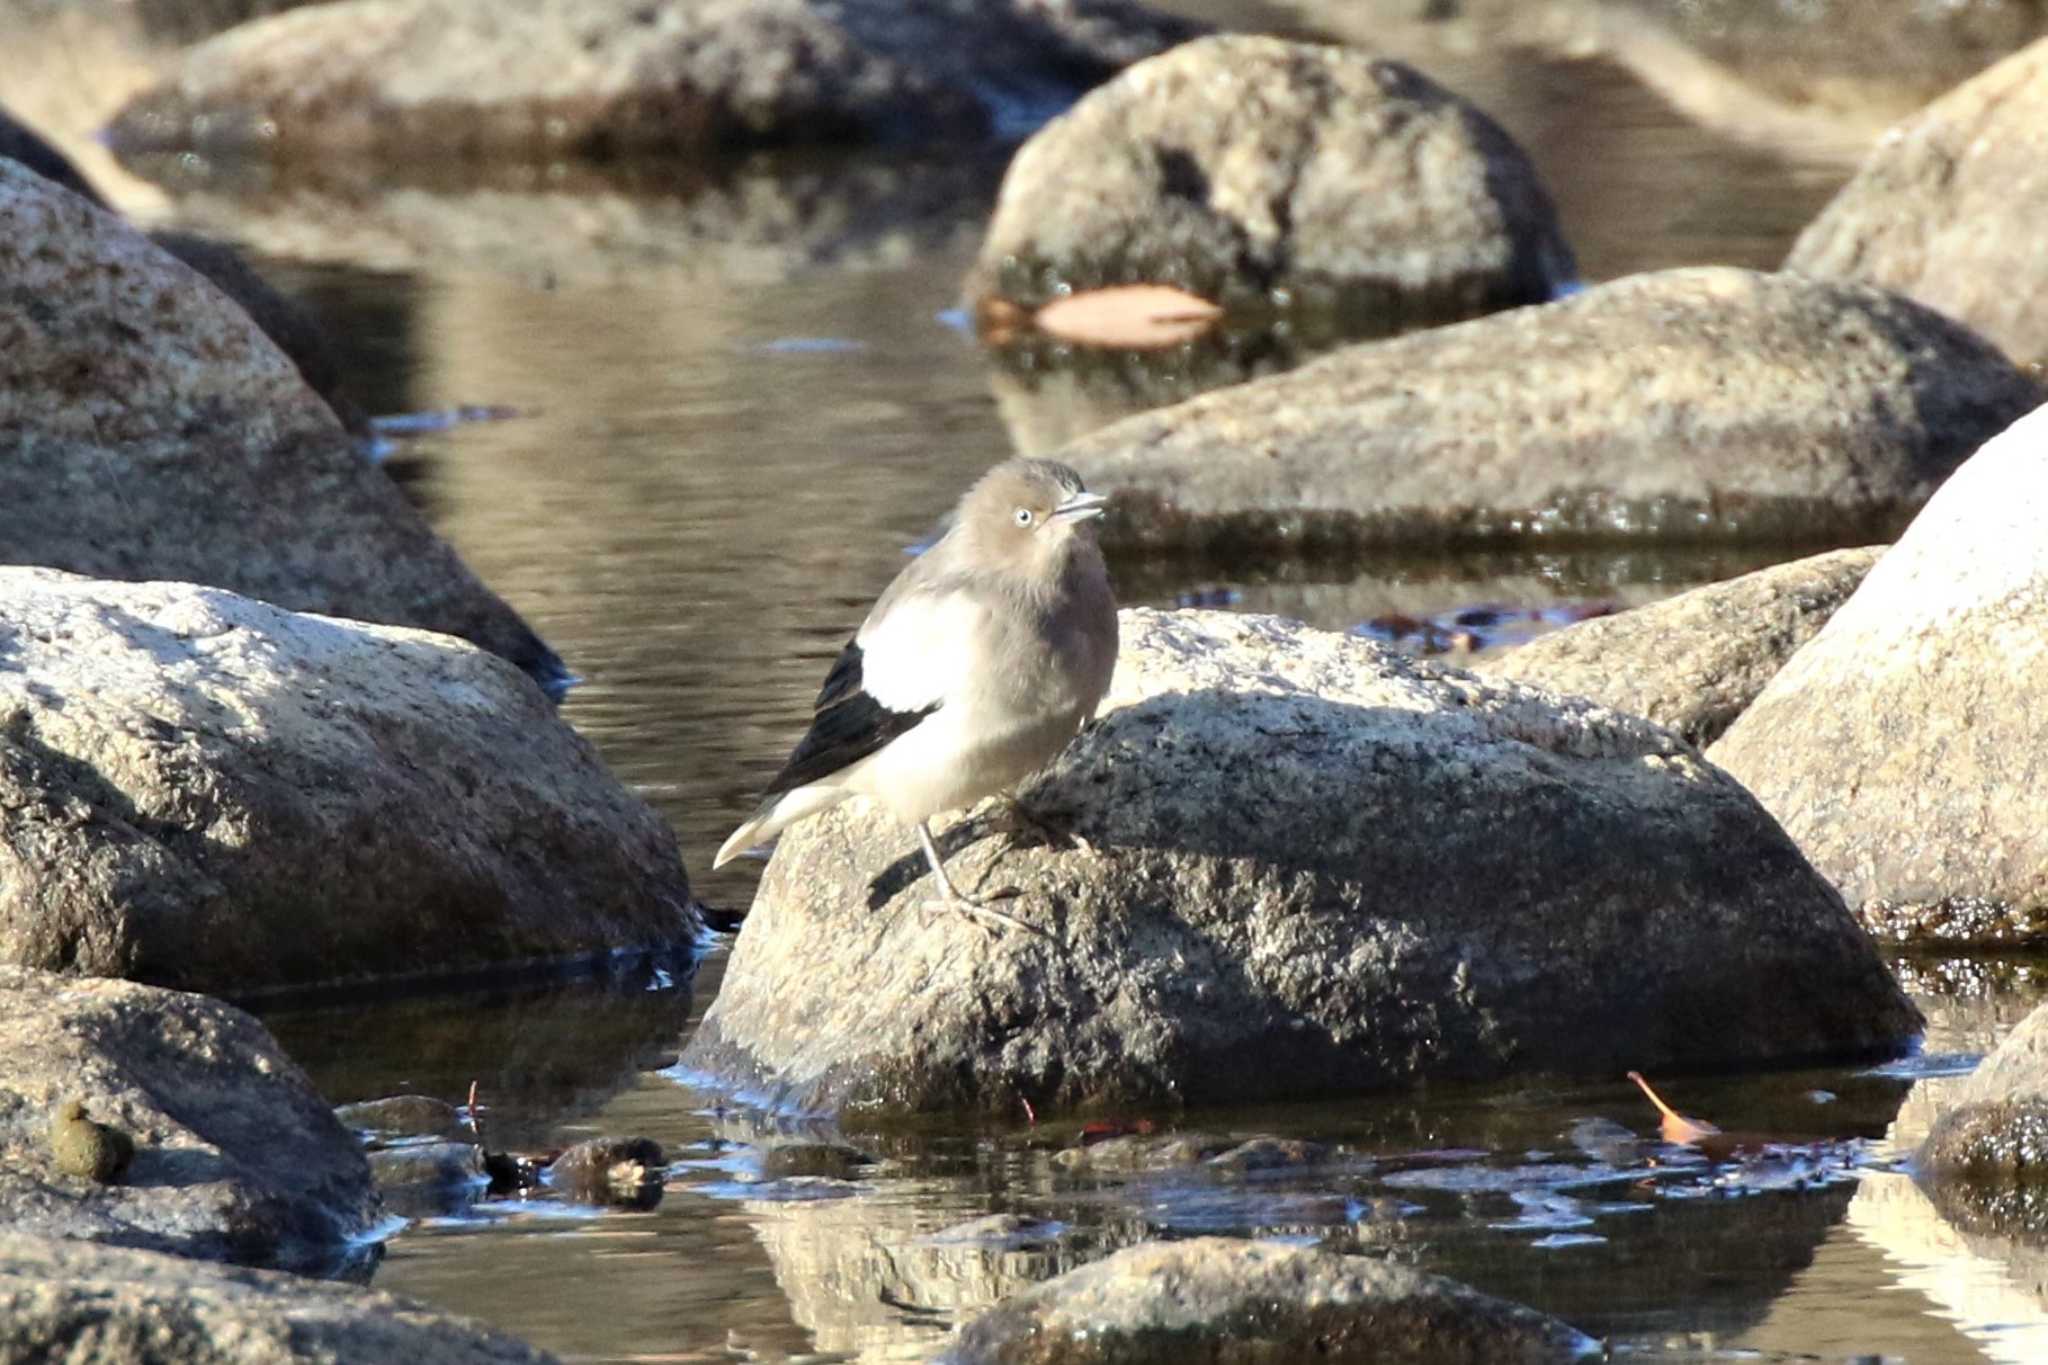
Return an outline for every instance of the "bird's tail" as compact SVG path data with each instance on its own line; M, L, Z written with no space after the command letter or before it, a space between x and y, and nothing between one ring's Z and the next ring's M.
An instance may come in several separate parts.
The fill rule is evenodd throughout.
M854 793L843 787L811 784L765 800L751 818L734 831L722 844L714 858L714 869L722 866L745 850L767 842L791 824L836 805Z

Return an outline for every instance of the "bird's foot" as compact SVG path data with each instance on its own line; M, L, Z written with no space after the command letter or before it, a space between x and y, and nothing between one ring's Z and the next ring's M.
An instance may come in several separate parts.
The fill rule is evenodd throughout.
M995 908L991 901L1017 898L1021 893L1012 887L981 898L970 897L948 888L948 893L931 897L925 903L926 909L949 909L967 916L985 929L1012 928L1050 938L1050 932L1005 911Z
M995 817L995 825L1015 843L1023 844L1025 835L1035 835L1038 842L1052 848L1078 851L1090 857L1096 856L1096 848L1073 828L1071 813L1056 813L1033 809L1014 796L1006 794L1001 797L1003 808Z

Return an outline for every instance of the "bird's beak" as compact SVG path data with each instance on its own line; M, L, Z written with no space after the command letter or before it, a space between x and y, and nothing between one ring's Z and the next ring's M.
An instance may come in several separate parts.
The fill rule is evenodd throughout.
M1094 518L1102 515L1108 501L1107 495L1083 491L1073 494L1056 506L1050 519L1057 522L1079 522Z

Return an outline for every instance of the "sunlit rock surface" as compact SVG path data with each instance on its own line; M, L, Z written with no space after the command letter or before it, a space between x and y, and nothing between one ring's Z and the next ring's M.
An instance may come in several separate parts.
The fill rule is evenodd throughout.
M1578 535L1676 540L1883 538L1905 520L1972 449L2041 400L2041 389L1984 341L1931 311L1871 288L1716 267L1634 276L1561 301L1341 350L1304 367L1119 422L1063 448L1091 487L1112 491L1121 543L1214 549L1462 543Z
M2048 686L2048 639L2040 624L2048 607L2048 562L2040 529L2048 519L2048 410L2028 415L1973 456L1934 498L1817 637L1792 658L1711 752L1712 759L1750 787L1877 934L1903 940L2008 943L2031 941L2048 929L2048 822L2041 819L2040 794L2048 784L2048 714L2039 700Z
M1192 36L1198 29L1123 0L974 0L967 4L903 3L899 0L652 0L636 5L590 0L345 0L255 20L192 48L171 78L127 105L111 129L117 146L279 157L368 152L463 157L606 156L697 151L724 146L866 141L943 142L1028 126L1122 66Z
M1839 901L1750 796L1667 730L1581 702L1435 670L1356 639L1270 618L1132 610L1105 715L1023 794L1032 808L1067 820L1094 848L1052 849L1003 831L995 804L940 833L954 880L972 893L1019 888L1007 910L1043 930L991 933L955 910L924 908L935 889L911 834L855 802L785 833L739 939L719 997L686 1051L684 1064L755 1095L813 1108L1018 1112L1019 1096L1044 1109L1347 1094L1435 1077L1749 1066L1897 1048L1918 1020Z
M110 579L165 579L209 583L286 607L456 634L509 659L549 687L564 679L563 664L510 607L479 582L386 477L363 460L331 409L239 306L127 224L10 162L0 160L0 287L32 303L0 311L0 429L8 432L8 456L0 465L0 562L44 565Z
M996 295L1032 309L1070 291L1133 283L1169 283L1227 305L1337 312L1372 321L1354 330L1378 334L1547 299L1576 272L1549 198L1521 148L1485 114L1412 68L1353 50L1224 35L1194 42L1131 68L1033 137L1013 160L965 293L970 304Z
M1875 547L1828 552L1702 587L1617 614L1580 622L1474 664L1484 674L1592 699L1620 711L1647 717L1703 746L1717 740L1796 651L1820 631L1835 610L1855 591L1882 551Z
M941 1359L951 1365L1160 1365L1196 1359L1232 1365L1287 1359L1369 1362L1378 1365L1530 1365L1598 1356L1600 1345L1557 1319L1480 1293L1454 1281L1376 1259L1271 1243L1202 1238L1130 1248L1017 1296L956 1331Z
M253 1018L214 999L120 982L70 977L0 965L0 1222L13 1232L115 1243L198 1257L319 1272L334 1269L362 1248L350 1245L371 1230L380 1213L361 1149L301 1072ZM48 1139L50 1112L72 1097L84 1100L90 1117L128 1133L137 1150L125 1178L101 1186L57 1169ZM0 1279L9 1275L7 1251L0 1249ZM0 1356L9 1343L0 1326Z
M155 1365L205 1365L226 1360L276 1362L403 1361L413 1365L547 1365L557 1358L477 1323L381 1292L265 1271L228 1268L145 1251L46 1239L12 1230L0 1235L0 1357L13 1360L148 1361Z
M88 580L41 569L0 569L0 960L231 993L355 980L446 975L625 949L688 945L700 928L672 831L607 772L589 744L558 719L542 694L502 660L448 637L291 613L212 588Z
M2039 204L2048 193L2048 41L2043 39L1966 82L1886 134L1860 171L1802 234L1786 260L1786 268L1817 276L1860 280L1900 292L1977 328L2019 360L2048 360L2048 270L2038 249Z

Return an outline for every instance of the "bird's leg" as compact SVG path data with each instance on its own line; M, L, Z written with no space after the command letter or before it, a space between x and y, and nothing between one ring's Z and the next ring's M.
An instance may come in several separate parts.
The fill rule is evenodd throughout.
M924 853L942 893L934 903L949 906L978 919L995 921L1006 926L1042 934L1043 930L960 892L954 885L946 872L926 821L919 821L917 829Z
M1034 809L1012 793L1004 792L999 795L1006 807L999 818L1014 840L1020 830L1034 832L1047 847L1073 849L1092 857L1097 853L1094 846L1073 828L1071 820L1065 816Z

